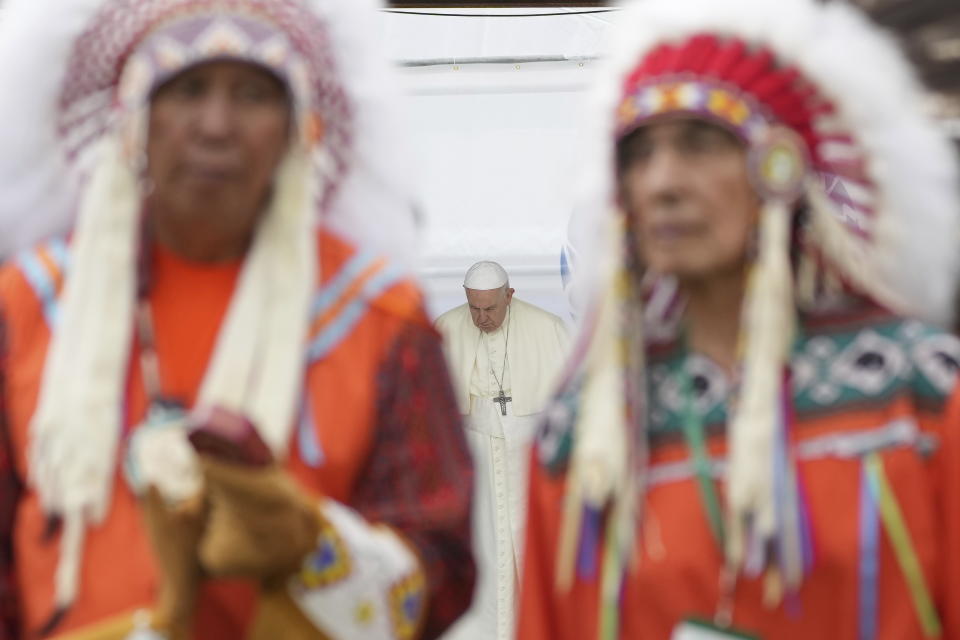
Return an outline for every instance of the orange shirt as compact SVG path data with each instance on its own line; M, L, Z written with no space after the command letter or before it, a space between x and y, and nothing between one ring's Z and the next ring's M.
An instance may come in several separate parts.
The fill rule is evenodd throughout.
M932 369L957 358L957 344L952 338L910 322L873 319L855 325L813 327L809 333L838 347L831 352L822 340L809 350L809 339L794 355L794 373L812 363L817 373L794 385L794 399L799 416L793 430L800 482L810 515L815 563L796 597L770 609L762 604L762 579L740 579L734 593L733 627L763 638L854 640L867 637L889 640L924 637L911 597L889 539L881 525L875 559L880 577L874 585L877 605L871 614L875 635L861 634L863 549L861 531L863 453L875 445L900 505L943 627L943 638L960 638L960 448L960 392L949 393L949 378ZM712 620L718 604L722 557L710 529L695 480L689 471L687 446L664 417L651 427L650 487L644 501L644 520L636 539L641 558L635 570L628 572L620 606L620 639L666 639L686 617ZM565 471L550 472L535 452L532 472L519 634L523 640L589 640L598 637L598 577L579 576L570 592L559 593L554 585ZM709 452L717 460L725 456L725 398L710 399L709 384L701 380ZM652 356L652 409L668 414L673 397L670 366ZM817 359L806 351L833 354ZM911 439L909 424L920 430Z

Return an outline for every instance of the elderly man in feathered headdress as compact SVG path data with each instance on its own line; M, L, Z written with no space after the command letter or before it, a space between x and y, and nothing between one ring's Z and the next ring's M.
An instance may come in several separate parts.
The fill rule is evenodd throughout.
M468 606L474 581L469 539L471 467L437 334L430 328L417 290L394 260L379 257L387 244L411 241L409 205L403 194L402 157L392 148L387 69L372 49L371 4L354 0L23 0L6 3L1 39L0 221L5 255L44 238L37 248L23 249L0 271L4 399L0 454L0 615L9 636L71 638L435 638Z
M597 92L596 151L587 170L598 235L593 260L580 259L595 295L562 387L537 444L538 462L531 483L519 637L525 640L767 638L787 639L954 638L960 631L960 398L956 378L960 344L945 332L957 273L958 187L953 150L918 110L922 101L909 71L894 45L848 5L803 0L643 0L624 10L620 36Z

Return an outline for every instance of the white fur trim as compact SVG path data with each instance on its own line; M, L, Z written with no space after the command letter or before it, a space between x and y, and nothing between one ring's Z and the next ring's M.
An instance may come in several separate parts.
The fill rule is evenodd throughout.
M258 428L265 441L279 457L285 454L303 374L305 347L309 321L309 306L317 276L316 238L312 232L311 205L314 193L307 154L301 149L293 149L279 169L274 197L257 233L253 246L247 258L199 395L197 406L221 406L247 415Z
M112 491L125 382L124 377L130 345L136 272L135 252L140 203L137 181L124 160L118 135L106 139L98 150L100 161L82 205L73 250L74 274L64 285L61 322L53 333L37 406L30 428L30 482L36 489L45 512L63 516L60 561L56 570L56 606L67 607L77 594L85 526L105 519Z
M47 513L71 514L96 523L105 517L110 499L119 433L128 356L131 342L136 273L135 256L140 207L139 189L133 173L123 161L119 136L111 136L99 147L99 169L94 173L81 208L72 247L72 270L64 285L59 324L53 331L37 406L30 428L30 481L39 494L43 508Z
M185 428L185 416L181 410L174 410L168 415L148 416L146 424L134 431L129 439L124 464L128 485L139 494L151 486L156 487L162 496L172 504L178 504L196 495L202 489L202 478L194 450L188 440ZM163 410L152 407L147 412L157 412Z
M788 360L795 329L794 324L795 310L789 258L790 220L788 207L781 203L767 204L761 213L758 260L752 268L742 314L741 335L746 336L743 360L744 379L739 400L730 420L728 435L731 462L728 472L728 556L739 568L745 549L744 524L749 518L760 542L770 540L776 532L774 483L770 479L776 431L780 425L781 395L784 367Z

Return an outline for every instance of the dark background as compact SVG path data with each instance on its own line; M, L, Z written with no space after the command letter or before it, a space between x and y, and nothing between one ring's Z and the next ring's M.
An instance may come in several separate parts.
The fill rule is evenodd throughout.
M920 68L922 77L931 88L948 94L955 99L960 88L960 0L852 0L871 14L877 22L894 30L902 39L909 55Z
M412 8L453 8L476 7L528 7L532 8L555 7L602 7L609 6L607 2L601 0L561 1L541 1L535 0L492 2L485 0L461 0L454 2L442 0L427 0L413 1L393 0L387 3L393 7Z

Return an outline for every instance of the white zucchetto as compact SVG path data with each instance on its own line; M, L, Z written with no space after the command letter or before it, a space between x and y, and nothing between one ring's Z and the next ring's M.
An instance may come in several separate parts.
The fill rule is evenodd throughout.
M475 290L487 290L498 289L508 284L508 277L507 273L502 266L495 262L489 261L480 261L471 266L467 272L465 277L463 286L468 289Z

